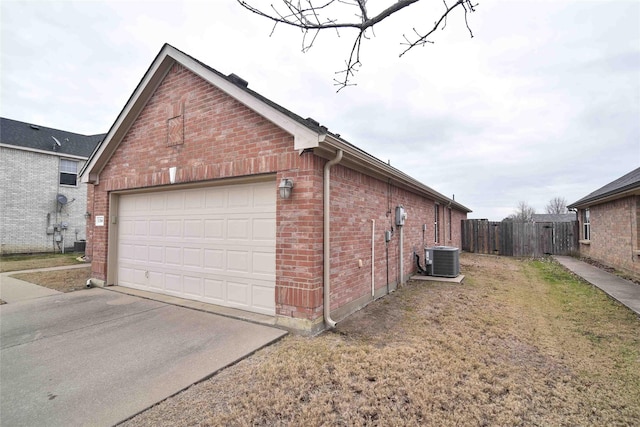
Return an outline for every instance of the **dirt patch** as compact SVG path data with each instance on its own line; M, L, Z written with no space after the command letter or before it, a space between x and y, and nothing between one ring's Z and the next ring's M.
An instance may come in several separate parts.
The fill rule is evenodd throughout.
M27 273L15 274L12 277L62 292L69 292L84 289L86 289L86 281L91 277L89 265L85 268L79 268L51 271Z
M209 379L165 401L126 423L130 426L183 425L436 425L633 425L640 417L640 319L589 285L571 276L556 263L466 254L462 254L460 267L466 276L465 285L411 283L341 322L336 330L313 338L290 336Z

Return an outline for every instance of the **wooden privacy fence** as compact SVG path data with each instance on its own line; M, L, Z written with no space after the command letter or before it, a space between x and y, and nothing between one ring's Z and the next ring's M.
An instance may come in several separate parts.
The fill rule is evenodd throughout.
M578 251L579 226L577 221L567 222L524 222L504 221L500 222L476 219L462 220L462 250L469 252L510 256L520 256L541 257L545 255L570 255Z

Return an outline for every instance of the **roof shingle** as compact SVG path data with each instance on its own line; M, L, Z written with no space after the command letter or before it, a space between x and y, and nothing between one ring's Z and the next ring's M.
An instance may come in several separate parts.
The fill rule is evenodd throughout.
M87 136L70 132L22 122L5 118L0 118L0 143L28 149L49 152L59 154L64 154L78 156L88 158L96 147L102 140L106 134L100 134ZM57 145L56 140L61 144Z

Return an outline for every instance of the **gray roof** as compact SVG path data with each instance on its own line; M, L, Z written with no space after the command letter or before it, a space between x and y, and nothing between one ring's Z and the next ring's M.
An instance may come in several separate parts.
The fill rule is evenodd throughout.
M625 192L636 189L640 189L640 167L634 170L606 185L598 189L579 200L567 206L572 208L591 205Z
M37 150L59 154L63 154L78 156L88 158L96 147L104 138L106 134L100 134L87 136L70 132L4 118L0 118L0 143L32 150ZM56 140L61 144L57 145Z
M532 221L537 222L570 222L576 220L576 213L567 213L565 214L532 214Z

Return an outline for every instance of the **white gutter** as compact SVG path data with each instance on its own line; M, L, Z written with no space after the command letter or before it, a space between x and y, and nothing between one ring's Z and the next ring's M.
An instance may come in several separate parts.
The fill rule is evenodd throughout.
M323 308L325 325L330 328L334 328L337 324L330 318L330 269L331 265L330 258L330 168L338 163L342 160L343 154L343 150L338 150L334 159L327 162L324 167L323 194L323 220L324 224L323 259L323 280L324 284L323 295Z

